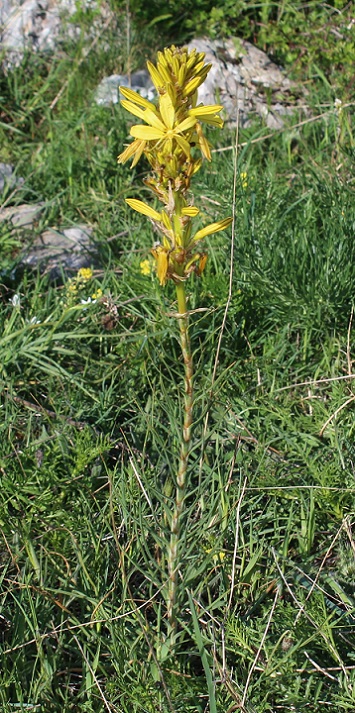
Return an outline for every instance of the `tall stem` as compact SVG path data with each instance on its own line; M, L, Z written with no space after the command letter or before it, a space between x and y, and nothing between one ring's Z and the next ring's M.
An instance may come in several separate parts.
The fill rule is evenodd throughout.
M179 317L180 339L184 363L184 417L183 430L176 483L176 495L174 509L171 521L171 531L168 555L168 565L169 581L167 603L167 610L170 635L176 630L176 616L175 612L179 558L179 541L186 491L186 479L188 458L190 449L193 405L193 368L186 300L185 282L176 285Z

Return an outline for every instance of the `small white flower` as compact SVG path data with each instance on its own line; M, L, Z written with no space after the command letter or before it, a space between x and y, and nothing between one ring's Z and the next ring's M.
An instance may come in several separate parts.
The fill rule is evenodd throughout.
M336 98L334 102L334 107L336 111L340 112L342 109L343 103L341 99L337 98Z
M16 293L17 294L14 294L12 298L9 299L9 301L12 305L13 307L17 307L16 308L21 306L20 299L20 295Z
M83 299L79 302L83 305L94 304L96 303L96 299L92 299L90 296L87 300Z
M27 323L31 325L41 324L41 320L37 319L36 315L29 320L26 320Z

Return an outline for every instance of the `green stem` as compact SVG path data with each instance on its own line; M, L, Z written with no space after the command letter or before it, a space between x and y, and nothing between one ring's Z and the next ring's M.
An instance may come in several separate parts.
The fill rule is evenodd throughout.
M168 555L168 565L169 581L167 603L168 624L169 634L172 635L176 629L176 612L175 612L179 558L179 542L186 490L186 478L188 458L190 449L193 405L193 368L186 300L185 282L176 285L178 305L181 347L183 356L185 373L184 378L185 391L184 396L184 417L183 430L176 483L176 493L175 504L171 522L171 531Z

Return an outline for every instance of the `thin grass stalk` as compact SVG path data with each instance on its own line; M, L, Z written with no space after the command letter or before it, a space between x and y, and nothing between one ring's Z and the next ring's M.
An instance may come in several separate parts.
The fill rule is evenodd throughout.
M185 285L183 282L176 285L178 303L180 335L180 340L184 364L184 418L177 476L175 504L171 522L171 532L168 550L168 570L169 578L167 604L167 614L170 634L176 631L176 616L175 607L176 603L179 555L179 542L184 509L188 460L190 450L193 414L193 365L189 329L189 322L186 303L186 294Z

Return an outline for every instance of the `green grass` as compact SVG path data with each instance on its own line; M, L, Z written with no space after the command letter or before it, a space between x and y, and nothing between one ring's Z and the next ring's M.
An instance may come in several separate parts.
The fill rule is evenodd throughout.
M354 710L354 655L355 575L352 527L355 503L353 365L354 250L353 109L344 110L341 134L332 105L336 94L324 84L311 86L314 114L329 113L313 122L255 143L267 130L259 126L240 132L237 165L237 203L234 254L231 262L229 233L208 239L210 261L200 281L191 281L190 309L204 308L190 319L196 374L196 416L191 457L179 595L181 637L173 659L164 649L167 521L182 420L183 374L171 286L161 290L154 276L142 276L139 263L148 257L153 237L147 221L124 206L124 196L146 196L141 180L147 168L143 163L132 171L115 163L127 137L129 120L121 108L102 109L93 104L93 90L104 73L123 70L127 58L110 36L108 67L98 49L73 74L54 110L47 109L67 78L69 62L80 50L69 47L63 59L33 58L1 80L1 160L13 162L26 183L4 196L8 204L44 201L46 206L37 232L48 226L86 222L93 227L99 260L92 277L72 299L68 298L69 275L57 282L19 268L18 246L8 227L0 224L1 266L0 356L2 388L0 439L1 615L0 703L4 713L18 711L98 713L105 710L131 712L231 713L242 700L246 712ZM196 182L196 202L211 221L229 215L233 198L233 151L215 151L212 164L203 167ZM234 136L210 134L217 149L233 145ZM105 299L89 306L79 303L101 288ZM231 269L234 287L224 325ZM222 336L215 379L213 375L221 329ZM245 187L239 173L248 173ZM9 302L17 293L20 305Z

